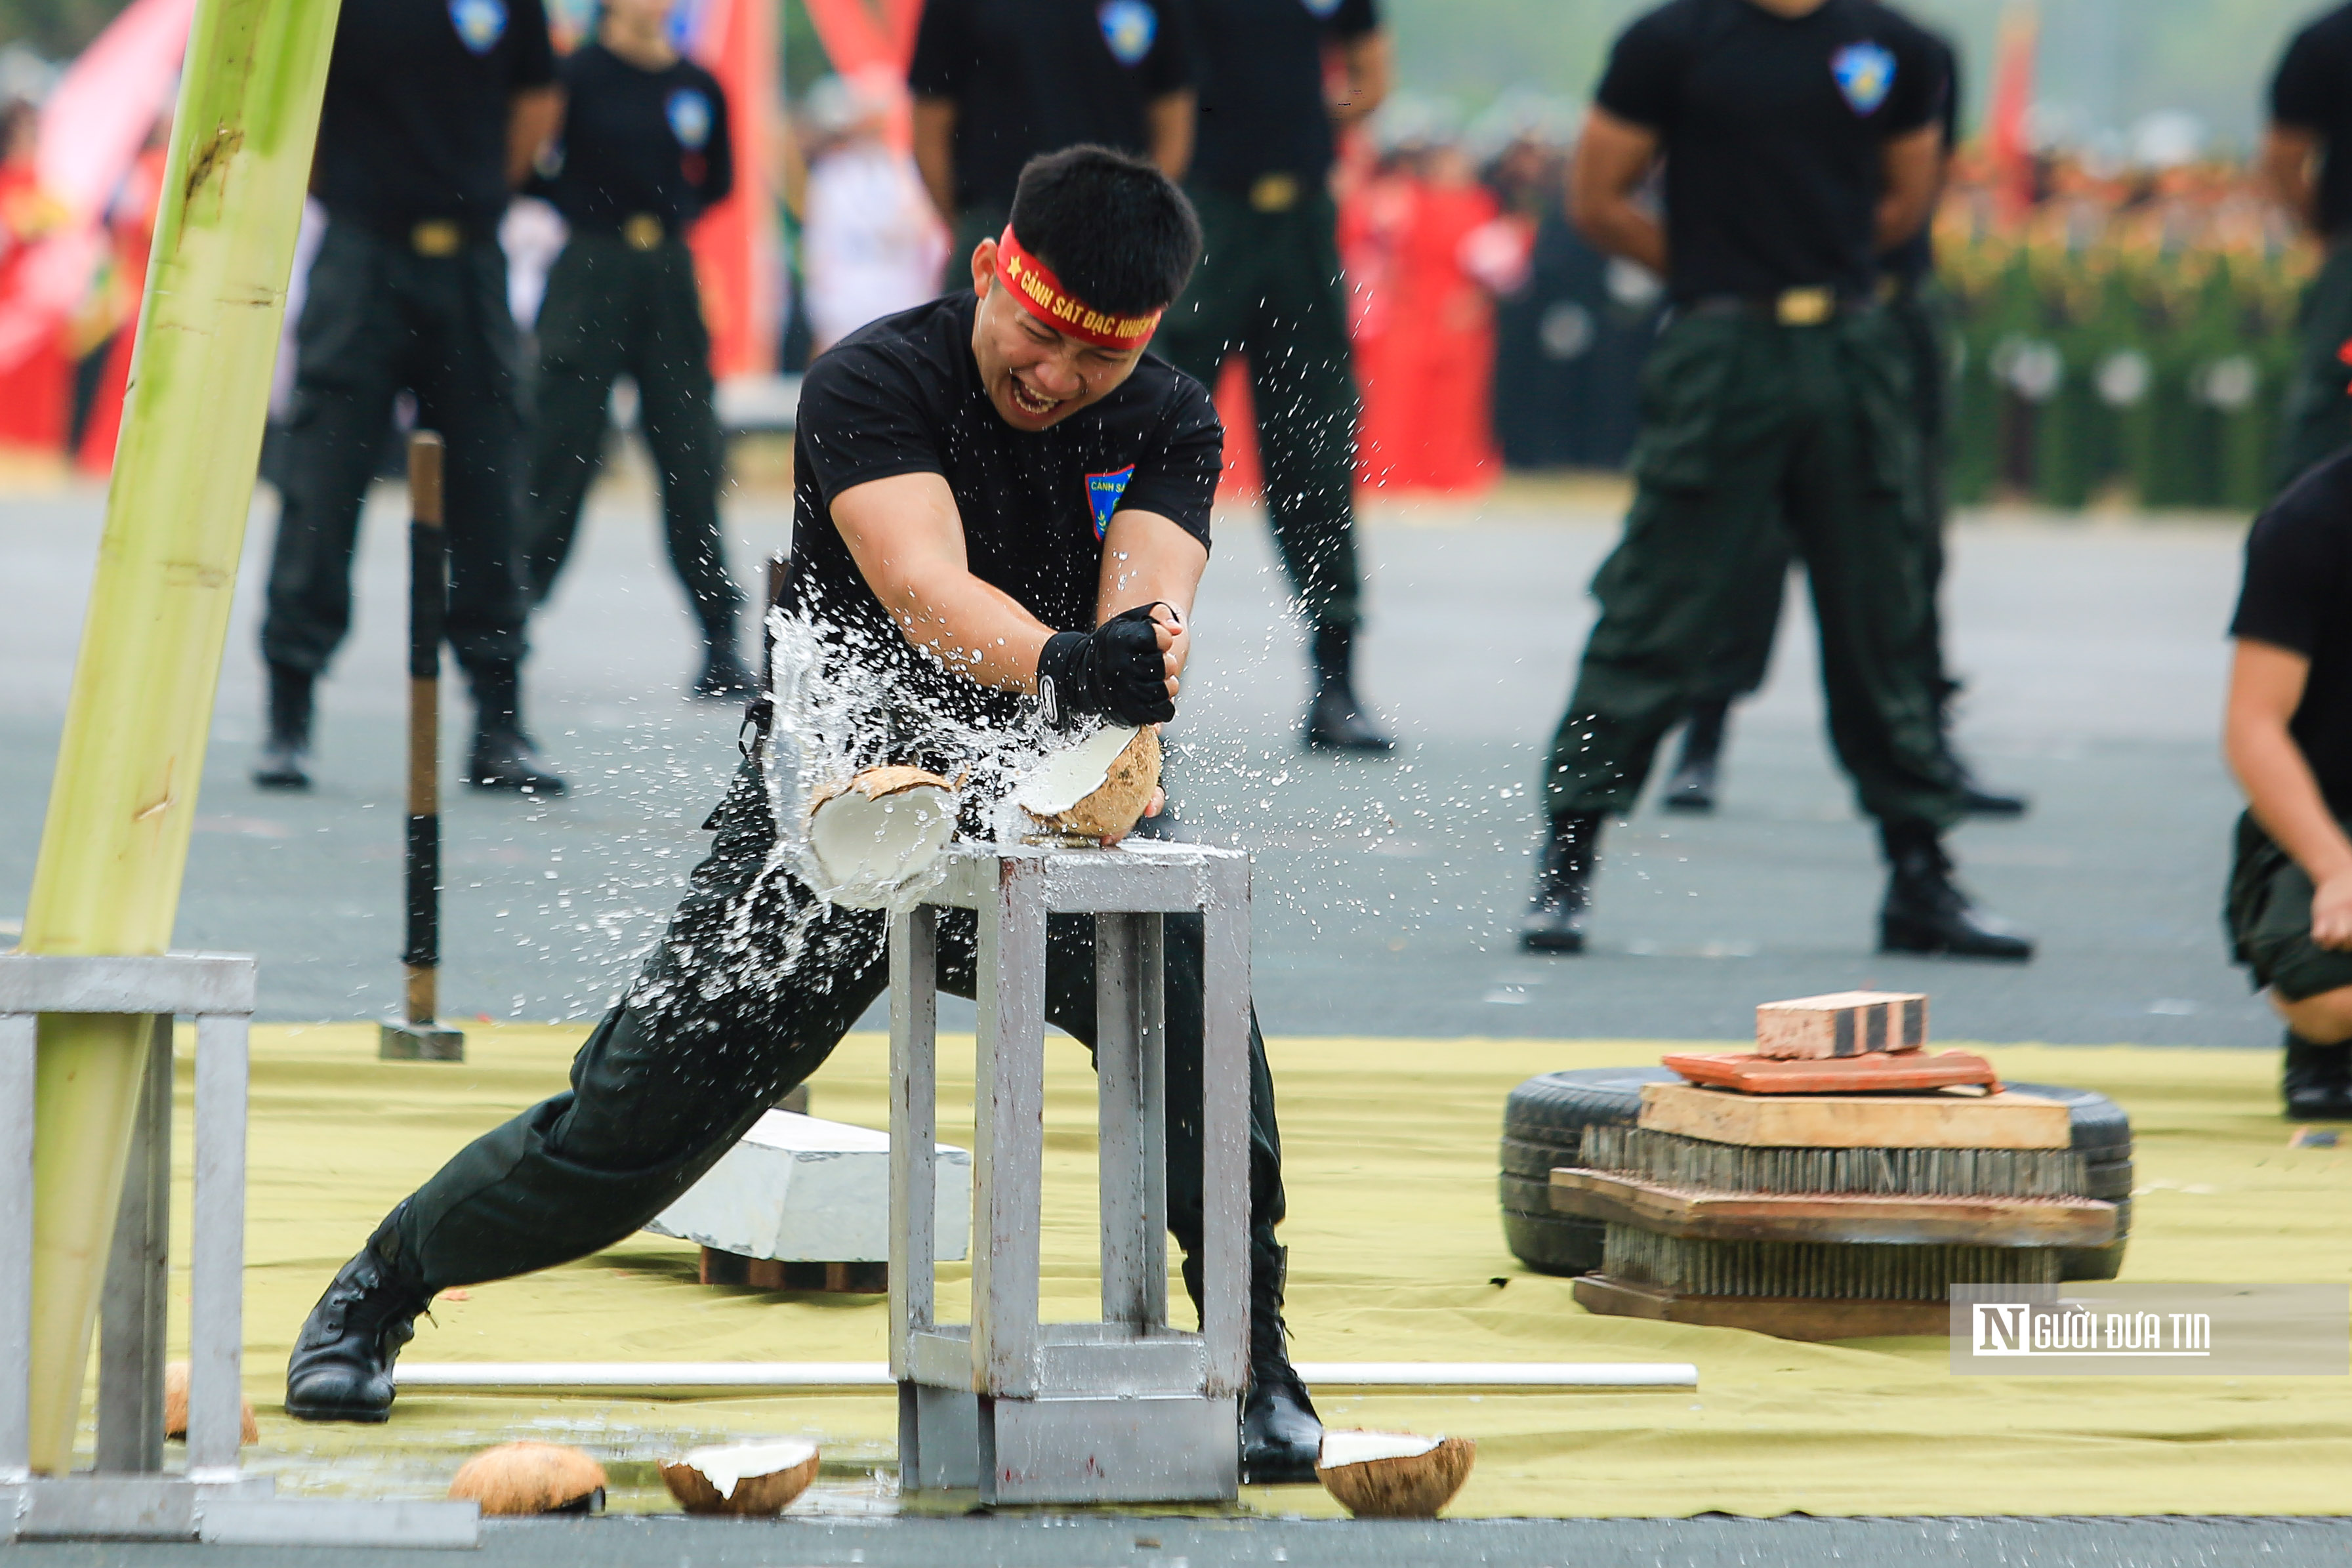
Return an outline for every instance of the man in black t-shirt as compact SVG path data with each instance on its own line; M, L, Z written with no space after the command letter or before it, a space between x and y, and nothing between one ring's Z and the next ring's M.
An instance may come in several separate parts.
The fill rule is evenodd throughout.
M2327 247L2327 259L2304 295L2296 372L2287 395L2276 479L2281 489L2319 459L2352 442L2352 5L2343 5L2317 17L2293 38L2279 65L2270 90L2268 128L2260 161L2276 195L2299 222Z
M887 673L894 722L919 733L927 718L1007 725L1037 710L1139 724L1169 720L1189 648L1185 617L1204 564L1223 436L1206 390L1142 350L1198 254L1199 226L1179 190L1144 163L1083 147L1036 161L1023 176L1007 231L971 257L973 289L873 323L845 338L809 369L796 428L794 565L787 607L810 618L846 661ZM887 984L886 912L829 907L773 858L779 831L756 751L708 824L719 836L661 945L575 1059L571 1089L478 1139L392 1213L314 1309L289 1363L288 1412L306 1420L383 1420L392 1404L391 1363L434 1291L570 1261L631 1234L685 1191L786 1090L810 1075ZM1270 1078L1254 1019L1251 1035L1251 1379L1239 1440L1244 1479L1311 1482L1321 1428L1283 1345L1282 1174ZM1199 917L1168 917L1168 1203L1171 1230L1196 1256L1203 1220L1200 1138L1202 931ZM1085 1041L1095 1038L1092 921L1057 915L1047 925L1046 1017ZM975 960L971 917L950 910L940 921L940 987L970 996Z
M538 321L537 416L530 479L533 516L523 563L532 602L546 600L570 551L582 505L600 458L613 381L625 371L640 393L640 426L659 477L668 555L702 630L705 659L694 693L715 700L748 694L754 683L738 647L742 595L727 572L717 504L724 455L694 257L685 237L705 210L728 197L733 183L730 116L724 90L709 71L679 56L667 38L671 0L603 0L597 37L562 62L565 110L558 165L547 195L569 224L569 240L551 270Z
M1166 350L1176 363L1213 387L1227 354L1243 355L1250 373L1270 521L1294 599L1310 628L1314 681L1305 731L1312 747L1383 752L1393 743L1363 711L1352 687L1352 650L1360 595L1352 505L1360 406L1351 367L1347 296L1336 241L1336 209L1329 189L1336 130L1373 111L1387 91L1390 55L1373 0L1194 0L1200 126L1188 185L1204 225L1202 266L1169 320ZM1326 95L1325 51L1335 51L1342 66L1337 95Z
M1950 314L1949 298L1936 279L1931 225L1925 226L1881 258L1881 293L1907 363L1918 499L1916 548L1927 605L1919 648L1939 697L1938 717L1948 752L1959 773L1969 815L2014 817L2029 808L2025 797L1980 784L1951 740L1952 709L1961 683L1950 675L1943 649L1938 598L1945 563L1944 533L1948 513L1947 485ZM1695 703L1684 731L1681 752L1660 801L1668 809L1707 814L1716 805L1719 757L1731 702L1761 688L1781 613L1790 552L1784 541L1773 540L1758 565L1754 591L1738 607L1743 621L1713 679L1713 691ZM1942 119L1943 165L1958 144L1958 58L1944 39L1922 30L1947 81Z
M1903 350L1877 298L1877 258L1925 222L1941 161L1945 80L1933 45L1916 26L1871 0L1674 0L1636 20L1616 42L1571 169L1571 215L1594 244L1665 276L1674 316L1643 368L1641 429L1631 462L1638 486L1624 535L1592 584L1602 607L1544 773L1550 832L1521 944L1534 952L1581 952L1596 843L1604 814L1632 809L1664 733L1708 691L1755 591L1756 567L1785 527L1807 566L1817 614L1832 738L1864 810L1878 820L1892 875L1879 925L1881 949L2023 960L2032 943L1976 911L1953 882L1940 837L1966 809L1959 780L1937 734L1937 697L1920 650L1927 612L1916 547L1920 529ZM1636 198L1662 158L1665 207L1663 225Z
M527 611L516 557L522 450L516 384L520 350L496 229L509 200L561 110L542 0L345 0L340 14L319 129L313 187L328 216L297 331L297 376L282 463L281 506L260 638L270 677L268 736L253 777L261 787L307 789L314 687L350 627L352 562L362 506L402 388L415 395L420 426L439 432L446 446L445 509L450 574L446 636L473 687L478 720L465 776L475 787L557 795L563 785L538 759L521 727L519 680Z
M914 153L927 189L955 237L954 256L961 259L1003 227L1020 173L1034 156L1084 143L1147 155L1170 177L1181 177L1192 153L1194 110L1186 0L925 0L908 76L913 105Z
M2225 727L2225 754L2249 801L2239 822L2225 917L2234 952L2286 1021L2284 1087L2286 1114L2293 1120L2352 1119L2352 842L2344 825L2352 819L2352 450L2309 468L2256 521L2247 542L2242 591L2229 633L2237 641Z

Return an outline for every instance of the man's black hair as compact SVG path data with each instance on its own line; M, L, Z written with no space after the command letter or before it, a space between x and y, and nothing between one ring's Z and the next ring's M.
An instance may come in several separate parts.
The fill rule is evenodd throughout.
M1079 145L1034 158L1023 168L1013 200L1010 224L1024 247L1051 268L1066 289L1093 309L1123 315L1142 315L1170 304L1181 293L1201 251L1200 222L1184 193L1151 163L1100 146Z

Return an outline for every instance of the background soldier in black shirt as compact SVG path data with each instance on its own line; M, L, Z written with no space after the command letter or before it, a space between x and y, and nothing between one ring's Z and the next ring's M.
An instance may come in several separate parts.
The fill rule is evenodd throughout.
M1960 783L1937 734L1937 700L1919 650L1927 625L1906 361L1891 321L1876 301L1876 257L1925 222L1941 157L1944 81L1934 47L1916 26L1870 0L1675 0L1638 19L1617 41L1578 148L1571 181L1572 216L1594 244L1664 275L1675 311L1643 374L1643 424L1632 460L1638 489L1622 540L1594 579L1601 609L1544 775L1551 826L1522 944L1537 952L1580 952L1601 817L1633 806L1662 735L1710 689L1774 531L1786 527L1806 563L1817 615L1832 739L1865 811L1878 819L1893 875L1881 917L1881 948L2022 960L2032 944L1976 913L1953 881L1939 838L1965 809ZM1664 226L1633 199L1659 158L1664 158Z
M970 258L974 288L861 328L812 364L795 435L794 568L787 607L810 618L847 665L888 671L889 709L873 719L919 734L928 717L1016 723L1049 679L1060 711L1139 724L1170 720L1190 644L1183 624L1206 559L1223 436L1207 392L1142 348L1198 254L1199 228L1180 192L1143 163L1082 147L1034 163L1017 188L1011 247L985 241ZM289 1361L287 1410L300 1419L382 1421L393 1405L392 1363L435 1291L569 1261L627 1237L683 1193L787 1089L810 1075L887 984L886 911L832 908L804 927L815 893L772 860L779 830L756 752L708 825L718 836L661 945L575 1059L571 1089L475 1141L392 1213L310 1314ZM1239 1436L1244 1479L1311 1483L1321 1428L1284 1347L1281 1159L1269 1073L1254 1016L1251 1033L1251 1381ZM1200 1135L1202 931L1198 917L1168 918L1168 1194L1171 1231L1196 1255L1203 1221ZM1094 1039L1092 921L1056 915L1047 925L1046 1016L1084 1041ZM974 985L973 921L950 911L940 921L940 986L966 996ZM1087 331L1030 302L1011 283L1016 267L1045 294L1103 313L1109 325Z
M1206 236L1202 268L1168 321L1166 352L1175 363L1213 388L1224 356L1239 353L1248 363L1272 528L1294 595L1310 626L1315 685L1306 729L1310 746L1385 752L1392 742L1362 713L1352 689L1352 641L1359 620L1360 579L1352 513L1359 402L1351 368L1348 310L1328 179L1334 158L1334 128L1369 114L1387 93L1389 52L1372 0L1194 0L1200 124L1189 185ZM1326 100L1324 47L1337 43L1346 79L1338 101Z
M1981 784L1951 742L1952 709L1960 686L1945 659L1938 601L1946 558L1944 532L1948 519L1948 436L1951 363L1948 342L1951 331L1949 299L1936 279L1932 225L1927 225L1881 258L1881 292L1908 363L1917 505L1916 549L1927 604L1919 650L1938 699L1938 719L1948 752L1960 776L1967 811L1975 816L2014 816L2028 809L2026 798ZM1731 702L1761 688L1781 613L1790 552L1784 539L1774 538L1759 562L1753 593L1738 606L1743 624L1728 643L1729 656L1718 668L1711 693L1693 704L1678 760L1661 801L1669 809L1709 813L1715 806L1719 758ZM1946 79L1942 167L1958 143L1958 58L1942 39L1922 29Z
M2235 955L2287 1022L2283 1089L2287 1117L2295 1120L2352 1119L2352 842L2344 825L2352 818L2352 453L2341 453L2305 472L2257 520L2247 540L2242 591L2230 630L2236 647L2225 727L2225 752L2250 804L2239 823L2225 916Z
M684 237L699 215L730 194L732 173L728 103L709 71L679 57L666 35L670 0L604 0L597 37L564 60L560 75L566 97L560 165L548 195L571 226L570 239L551 271L539 321L538 423L531 467L532 532L524 561L532 602L546 599L571 548L585 492L599 462L613 380L625 371L640 392L640 426L658 471L669 556L703 631L707 657L694 692L710 699L741 695L753 686L737 644L742 595L727 572L717 504L724 455L693 255Z
M2326 261L2304 295L2297 369L2288 392L2276 482L2283 487L2310 466L2352 441L2352 361L2345 356L2352 340L2352 4L2324 14L2294 37L2282 59L2271 89L2270 119L2261 161L2281 202L2328 247Z
M466 775L478 787L560 794L563 784L538 761L520 726L519 682L526 608L515 553L522 449L516 387L520 349L496 228L561 110L541 0L346 0L340 16L318 138L313 190L329 213L298 331L298 374L283 463L282 501L261 638L270 674L269 736L253 777L263 787L307 788L313 686L350 626L352 560L360 512L401 388L415 395L421 426L440 432L446 445L445 510L451 573L446 636L472 682L478 719Z
M1099 145L1146 155L1172 179L1183 175L1192 146L1194 105L1185 0L926 0L909 71L915 158L931 198L956 237L950 274L982 238L994 238L1006 222L1020 173L1035 155L1079 144Z

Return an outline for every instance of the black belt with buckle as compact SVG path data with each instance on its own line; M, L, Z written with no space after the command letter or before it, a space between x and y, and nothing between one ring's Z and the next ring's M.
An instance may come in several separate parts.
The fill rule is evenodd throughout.
M1716 295L1703 296L1679 308L1681 313L1704 317L1751 317L1770 321L1785 326L1814 326L1825 324L1840 315L1866 309L1874 301L1843 293L1826 285L1791 289L1767 296Z
M660 247L667 236L667 226L657 216L647 213L636 213L623 219L615 232L631 248L642 251L651 251Z
M1297 205L1302 194L1299 177L1286 172L1271 172L1260 175L1253 183L1248 193L1248 200L1253 209L1258 212L1271 214L1289 211Z
M429 219L414 224L408 234L408 244L415 255L434 258L443 258L457 256L467 244L467 237L463 225L452 219Z

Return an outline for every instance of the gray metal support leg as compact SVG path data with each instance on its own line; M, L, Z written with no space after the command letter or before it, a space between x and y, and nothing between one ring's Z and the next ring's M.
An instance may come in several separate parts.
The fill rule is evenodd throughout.
M96 1468L102 1472L156 1473L162 1469L173 1088L172 1017L154 1019L101 1301Z
M1244 1393L1247 1384L1248 1240L1249 1235L1248 1125L1250 1081L1248 1041L1251 987L1247 862L1213 866L1213 895L1204 910L1202 1120L1206 1205L1203 1220L1203 1331L1210 1355L1208 1391L1213 1396Z
M193 1213L190 1255L191 1285L188 1474L194 1480L234 1479L238 1470L242 1425L241 1376L242 1307L249 1057L248 1020L242 1016L207 1016L197 1019Z
M977 1386L1015 1398L1034 1396L1037 1386L1040 1205L1043 1132L1043 1044L1046 928L1044 867L1036 860L1005 860L993 897L978 911L977 974L981 976L976 1063L971 1355Z
M37 1047L37 1016L31 1014L0 1015L0 1485L21 1481L29 1475L29 1400L34 1209L34 1131Z
M1164 914L1151 913L1136 917L1138 934L1137 971L1139 981L1138 1059L1140 1133L1138 1154L1142 1178L1141 1246L1142 1306L1147 1322L1166 1323L1168 1317L1168 1219L1166 1130L1166 1013Z
M1098 1079L1099 1185L1102 1310L1104 1321L1150 1325L1164 1321L1166 1313L1166 1206L1163 1057L1164 996L1160 915L1107 914L1096 916L1097 1003L1096 1061Z

